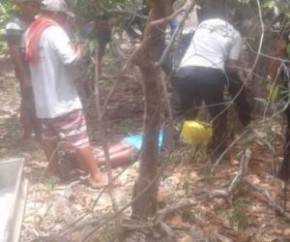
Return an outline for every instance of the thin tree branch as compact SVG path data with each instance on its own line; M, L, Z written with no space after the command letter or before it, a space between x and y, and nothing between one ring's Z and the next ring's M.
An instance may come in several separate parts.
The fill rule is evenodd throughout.
M152 21L149 24L152 26L160 25L166 23L167 23L171 20L175 18L176 16L185 11L187 10L183 7L182 7L172 14L171 15L161 19Z
M98 64L99 47L97 42L95 42L95 54L94 58L95 68L95 85L94 92L96 107L97 113L97 117L99 129L99 133L101 137L102 144L104 151L105 159L105 163L107 170L109 184L108 185L108 192L111 199L112 204L114 212L116 213L118 211L118 207L114 192L113 183L113 178L111 165L110 161L110 157L108 145L106 137L104 124L102 116L100 114L101 107L100 104L100 95L98 81L99 81ZM120 226L120 222L118 218L116 216L115 222L116 228L115 226L116 232L117 235L119 232Z
M193 9L195 5L195 1L193 0L192 1L188 8L185 12L185 14L182 19L180 23L180 24L175 32L174 32L172 37L169 43L166 48L162 54L161 58L160 59L156 64L157 67L161 66L168 54L171 49L176 38L181 29L183 29L184 24L186 19L190 13Z
M259 0L256 0L258 8L260 24L261 26L261 34L259 44L258 51L253 64L252 67L249 72L247 77L246 80L247 81L251 78L251 74L254 70L255 69L259 59L259 57L262 47L264 39L264 34L265 28L262 16L262 12L260 2Z

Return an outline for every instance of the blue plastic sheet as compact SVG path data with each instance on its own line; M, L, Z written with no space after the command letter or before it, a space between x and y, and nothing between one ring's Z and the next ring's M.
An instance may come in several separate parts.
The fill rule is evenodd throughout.
M133 146L138 150L140 150L142 146L143 142L143 134L141 133L137 133L128 136L123 139L128 145ZM158 142L158 146L161 147L163 139L163 131L160 131L159 133Z

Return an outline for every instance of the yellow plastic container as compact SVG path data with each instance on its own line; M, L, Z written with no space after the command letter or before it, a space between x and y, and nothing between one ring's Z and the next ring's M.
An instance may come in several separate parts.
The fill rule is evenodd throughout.
M184 121L181 133L181 141L186 144L196 145L199 144L206 144L212 135L212 128L210 124L205 123L198 121Z

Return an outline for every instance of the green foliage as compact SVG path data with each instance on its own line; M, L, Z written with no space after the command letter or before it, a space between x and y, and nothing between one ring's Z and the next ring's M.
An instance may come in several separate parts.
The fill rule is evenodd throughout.
M142 1L140 0L106 0L102 0L98 2L100 2L100 6L103 8L108 9L112 9L118 7L116 8L131 9L139 9L142 4Z
M89 0L85 1L81 0L70 0L70 4L75 10L78 16L80 16L84 19L90 19L92 16L105 13L110 14L111 12L111 17L118 18L119 16L113 13L119 12L120 13L129 12L127 13L133 12L141 8L142 4L142 0Z
M290 5L289 1L283 0L259 0L262 10L262 11L264 15L267 11L271 10L276 14L284 13L290 17ZM257 10L257 0L236 0L239 2L247 5L251 5L249 6Z
M48 190L53 190L59 182L59 178L55 176L51 176L47 177L44 181L44 183Z
M9 16L9 12L13 9L14 9L14 4L13 6L12 1L5 0L1 0L0 5L0 52L4 49L6 45L5 36L5 25L6 21Z
M5 48L6 44L5 37L5 24L10 12L15 9L15 6L11 0L1 0L0 5L0 51L1 51Z

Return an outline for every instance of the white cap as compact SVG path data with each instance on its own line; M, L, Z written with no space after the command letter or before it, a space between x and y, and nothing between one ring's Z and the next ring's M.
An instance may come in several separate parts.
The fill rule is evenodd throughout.
M75 15L70 11L69 10L68 6L64 0L43 0L42 3L42 7L41 9L45 11L52 12L61 12L67 14L69 16L74 17Z

